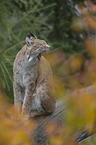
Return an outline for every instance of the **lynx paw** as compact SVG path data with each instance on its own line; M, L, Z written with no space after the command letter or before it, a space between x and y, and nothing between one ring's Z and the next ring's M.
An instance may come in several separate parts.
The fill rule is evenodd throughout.
M29 119L29 115L21 115L21 119L23 120L27 120L26 121Z
M41 112L35 111L31 111L29 114L30 117L34 117L39 116L45 113Z
M30 117L35 117L37 114L37 112L35 111L31 111L29 114Z

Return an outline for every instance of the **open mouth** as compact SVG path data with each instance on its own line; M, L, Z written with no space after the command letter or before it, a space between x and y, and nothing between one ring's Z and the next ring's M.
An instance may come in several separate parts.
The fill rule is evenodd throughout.
M43 51L37 56L38 60L40 60L42 56L42 52L43 53L50 50L48 47L48 50L44 51Z
M38 58L38 60L40 60L42 56L42 53L41 53L37 56Z

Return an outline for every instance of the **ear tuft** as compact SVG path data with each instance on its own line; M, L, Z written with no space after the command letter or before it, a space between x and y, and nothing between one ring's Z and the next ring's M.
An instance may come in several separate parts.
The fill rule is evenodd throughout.
M31 36L29 37L32 39L37 39L37 37L30 31Z
M27 36L26 38L26 43L29 45L31 45L31 41Z

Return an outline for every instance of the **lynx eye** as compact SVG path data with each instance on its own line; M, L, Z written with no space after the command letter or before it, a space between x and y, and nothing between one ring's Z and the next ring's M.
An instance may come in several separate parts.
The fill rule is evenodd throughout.
M43 43L43 45L46 45L47 44L44 40Z
M30 42L28 40L27 44L30 45Z
M30 41L27 42L28 46L35 44L33 43L35 42L28 42Z

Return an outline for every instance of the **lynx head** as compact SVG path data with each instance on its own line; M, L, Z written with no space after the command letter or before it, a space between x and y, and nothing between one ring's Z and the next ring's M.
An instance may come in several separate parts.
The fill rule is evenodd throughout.
M41 57L43 52L45 52L49 50L50 46L43 40L37 39L37 37L32 33L31 32L31 37L30 38L26 37L27 49L26 47L27 54L27 58L29 62L33 60L38 60L36 59L40 60Z

